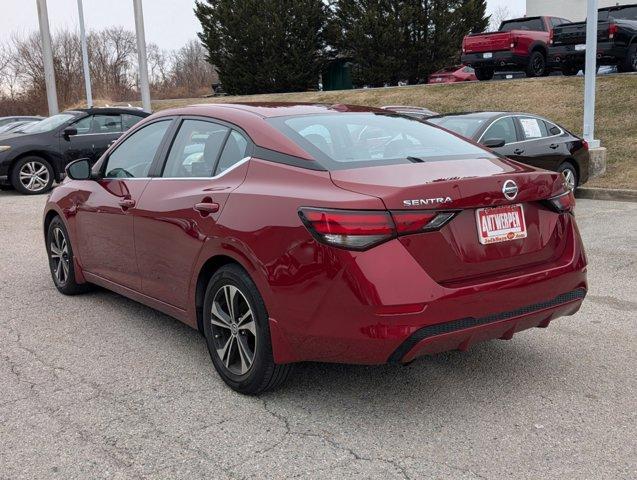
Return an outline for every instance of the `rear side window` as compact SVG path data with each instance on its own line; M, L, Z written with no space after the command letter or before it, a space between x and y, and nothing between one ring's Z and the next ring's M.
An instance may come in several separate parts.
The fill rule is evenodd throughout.
M219 175L233 166L246 157L248 142L245 137L236 131L234 129L228 137L222 153L216 170L214 175Z
M170 120L165 120L156 122L146 126L135 132L121 143L114 152L109 155L105 170L105 178L140 178L147 177L157 151L170 124Z
M549 136L553 136L562 134L563 130L558 126L550 122L546 121L544 121L544 123L548 132Z
M504 139L506 144L512 143L517 141L517 134L513 117L504 117L494 122L485 132L482 136L482 140L500 139Z
M463 159L493 156L486 151L450 133L436 127L408 117L370 113L342 113L272 118L268 120L302 148L311 154L329 169L350 168L380 164L405 163L416 161L432 161L444 159Z
M517 30L540 31L545 31L545 26L543 20L540 18L531 18L529 19L521 19L506 21L501 24L500 31L509 32L507 31Z
M162 176L168 178L186 178L211 177L216 163L229 132L229 128L219 124L202 120L188 120L183 121L171 148Z
M519 117L518 119L520 123L524 137L527 140L542 138L550 136L546 124L543 120L537 118L529 117Z

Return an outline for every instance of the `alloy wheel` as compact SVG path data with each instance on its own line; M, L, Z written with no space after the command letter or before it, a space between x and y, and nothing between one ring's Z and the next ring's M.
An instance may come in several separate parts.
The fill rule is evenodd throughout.
M540 76L543 73L544 69L544 62L543 57L539 55L533 58L533 70L536 76Z
M574 190L576 186L576 181L574 172L571 169L567 168L562 172L565 179L567 185L570 190Z
M50 179L50 174L48 168L42 163L35 161L30 161L21 166L19 173L19 179L23 187L29 191L36 192L46 188Z
M254 363L257 341L257 336L255 318L254 314L244 294L234 285L226 284L219 288L214 297L211 308L210 317L211 327L215 352L227 370L234 375L245 375L250 369Z
M49 247L52 264L52 269L58 283L62 285L66 282L69 277L70 265L70 260L69 256L68 243L65 235L61 228L57 227L52 230Z

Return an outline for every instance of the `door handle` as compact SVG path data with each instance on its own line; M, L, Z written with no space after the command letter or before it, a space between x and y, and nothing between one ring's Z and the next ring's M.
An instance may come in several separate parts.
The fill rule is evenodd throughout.
M549 146L551 149L555 149L554 150L558 148L560 146L557 144L552 144Z
M221 206L217 203L211 202L203 202L195 204L194 208L205 216L209 214L218 212L220 207Z
M119 201L119 204L123 210L126 210L135 206L136 203L135 200L128 198L127 199L123 199Z
M515 149L514 152L514 154L519 155L523 154L525 150L521 149Z

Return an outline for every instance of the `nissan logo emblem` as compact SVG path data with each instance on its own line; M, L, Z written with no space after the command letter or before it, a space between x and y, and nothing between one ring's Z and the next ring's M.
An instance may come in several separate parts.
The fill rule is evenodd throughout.
M502 190L503 193L506 199L511 200L515 199L518 193L518 187L516 183L512 180L507 180L504 184Z

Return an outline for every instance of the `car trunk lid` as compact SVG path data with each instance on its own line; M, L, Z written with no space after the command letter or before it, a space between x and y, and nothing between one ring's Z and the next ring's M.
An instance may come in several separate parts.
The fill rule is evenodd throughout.
M332 180L338 187L380 198L389 211L423 210L456 211L455 217L438 231L401 236L399 240L414 258L436 282L449 286L486 280L513 274L519 270L558 261L566 247L565 236L558 233L565 228L565 219L544 205L543 201L564 192L564 183L559 174L547 172L497 157L466 160L449 160L415 164L370 167L331 171ZM476 209L521 203L527 231L527 238L484 245L480 243L476 218ZM514 200L508 200L503 193L504 183L512 179L520 189Z

